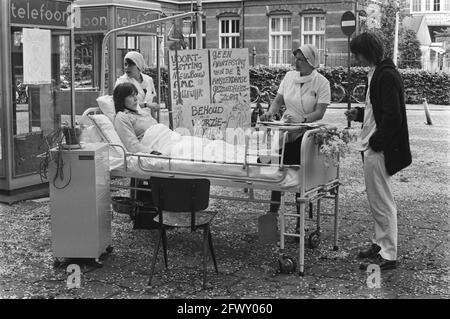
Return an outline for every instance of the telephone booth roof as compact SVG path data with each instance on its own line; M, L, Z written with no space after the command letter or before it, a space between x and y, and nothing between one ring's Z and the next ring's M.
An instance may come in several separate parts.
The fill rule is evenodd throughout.
M112 6L124 6L130 8L146 9L150 10L161 11L161 5L158 3L149 1L131 0L77 0L73 3L82 7Z

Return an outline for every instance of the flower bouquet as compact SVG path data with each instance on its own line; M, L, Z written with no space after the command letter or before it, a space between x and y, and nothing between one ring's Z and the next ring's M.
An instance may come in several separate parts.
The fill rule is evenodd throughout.
M355 132L353 130L345 128L340 130L338 129L330 129L325 127L321 127L319 132L315 134L315 141L319 148L319 152L325 156L325 166L328 167L332 165L338 166L340 156L344 157L350 151L349 144L350 142L355 141L357 137Z

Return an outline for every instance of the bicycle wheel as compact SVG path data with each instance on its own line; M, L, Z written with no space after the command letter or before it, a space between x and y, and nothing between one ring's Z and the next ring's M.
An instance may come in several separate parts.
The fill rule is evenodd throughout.
M331 100L336 103L340 103L344 98L346 95L345 89L340 85L338 84L334 84L334 85L330 87L331 91Z
M352 96L354 100L358 103L364 103L366 99L365 92L365 85L361 84L359 85L358 85L353 89Z
M250 85L250 101L251 103L255 103L259 100L260 96L260 92L257 86Z

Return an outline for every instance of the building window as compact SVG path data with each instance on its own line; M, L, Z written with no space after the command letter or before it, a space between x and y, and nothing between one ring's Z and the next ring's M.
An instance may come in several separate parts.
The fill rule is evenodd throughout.
M420 12L421 10L421 4L422 0L413 0L412 3L412 11L415 12Z
M444 0L444 11L450 11L450 0Z
M269 65L290 65L292 61L292 31L291 16L276 16L269 18L269 27L270 25L269 34Z
M219 20L219 48L240 48L240 22L239 18L223 18Z
M440 0L434 0L434 4L433 11L440 11Z
M325 60L325 17L322 13L321 15L302 15L302 26L301 45L310 44L315 45L319 52L319 63L323 64Z
M430 11L430 8L431 0L425 0L425 9L426 11Z
M183 35L186 39L187 42L188 40L189 48L192 49L197 49L196 40L196 33L197 25L196 21L187 20L183 20ZM204 17L202 20L202 48L206 48L206 20Z

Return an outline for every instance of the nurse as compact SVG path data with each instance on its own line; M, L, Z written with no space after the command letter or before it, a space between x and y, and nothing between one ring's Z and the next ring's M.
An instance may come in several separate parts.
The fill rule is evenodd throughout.
M327 107L330 103L330 85L328 80L322 75L318 73L316 69L319 65L319 56L317 48L309 43L300 47L293 52L295 59L295 66L296 70L287 72L279 87L276 97L267 112L263 114L261 120L266 121L270 121L274 115L279 111L281 106L285 104L286 110L282 118L285 122L302 123L307 123L316 121L322 119Z
M322 119L325 113L327 107L330 103L330 85L328 80L315 69L319 66L319 54L317 48L309 43L300 47L293 52L295 60L295 70L287 72L279 87L277 94L268 111L261 116L261 121L268 121L272 120L273 116L279 112L281 106L285 104L286 110L282 116L282 121L292 123L311 123ZM294 165L299 164L300 157L301 135L289 134L288 141L285 146L285 155L283 159L283 163L289 165ZM280 192L272 192L272 201L280 201ZM277 212L279 207L277 204L271 204L270 212Z
M142 72L146 66L145 61L143 57L139 52L135 51L130 51L125 55L124 60L124 66L125 74L118 78L115 84L115 88L120 84L126 83L130 83L134 85L137 89L137 96L138 104L140 108L145 108L147 107L151 109L152 116L155 117L158 108L158 104L153 102L154 97L156 96L156 92L153 80L151 77L143 73Z

